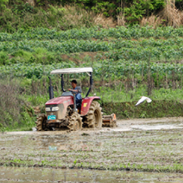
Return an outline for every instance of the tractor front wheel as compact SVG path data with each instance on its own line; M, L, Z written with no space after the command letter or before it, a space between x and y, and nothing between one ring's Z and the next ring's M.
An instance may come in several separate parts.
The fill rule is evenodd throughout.
M47 116L45 114L41 114L37 117L36 126L37 131L46 131L47 130L46 125Z
M96 101L92 101L92 102L87 115L86 117L86 121L84 122L84 126L85 125L90 128L102 128L102 111L101 113L102 108L101 108L99 103Z
M70 116L69 120L69 124L68 128L72 131L77 131L82 129L82 119L80 115L76 112L75 112Z

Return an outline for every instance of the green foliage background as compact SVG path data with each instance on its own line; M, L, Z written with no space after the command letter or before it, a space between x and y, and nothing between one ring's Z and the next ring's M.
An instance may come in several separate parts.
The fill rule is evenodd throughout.
M3 20L1 16L0 23L3 24L1 25L6 24L5 20L12 19L12 14L18 16L19 18L23 18L23 17L27 18L26 14L33 14L33 16L38 13L42 12L46 17L46 15L48 11L49 10L45 11L46 9L50 9L50 5L57 6L64 6L62 7L69 5L82 8L83 9L91 11L95 13L102 13L107 17L112 16L115 20L119 14L122 13L126 19L127 23L132 24L138 23L142 18L144 16L150 16L150 15L159 13L164 7L165 5L165 1L163 0L115 0L117 1L111 0L70 0L35 0L35 7L33 7L27 3L24 3L27 1L21 0L1 0L0 5L0 9L3 10L0 14L4 16ZM176 0L176 7L181 10L182 10L183 6L183 4L182 0ZM60 11L60 14L62 14L62 11ZM43 18L43 16L40 17ZM4 18L4 22L3 21Z
M14 82L18 88L16 93L11 94L15 102L8 106L14 106L9 112L6 112L6 106L1 106L2 111L5 112L5 118L0 123L0 129L3 130L10 127L17 128L21 125L30 128L34 125L35 116L29 106L41 106L44 113L44 104L48 99L48 78L50 71L54 69L74 67L86 67L91 66L94 70L94 86L91 96L95 93L102 98L102 103L105 114L115 112L120 118L139 117L152 117L175 116L182 115L181 111L182 107L182 93L183 81L182 77L183 69L183 31L181 27L177 28L166 26L161 26L154 29L148 26L144 27L137 25L144 16L149 16L153 14L158 14L165 6L164 0L125 0L121 1L87 0L71 0L67 1L61 0L36 0L34 7L22 0L0 0L0 83L5 95L13 85ZM115 20L120 13L122 12L128 25L108 28L103 28L99 25L96 26L93 16L100 13ZM141 95L149 96L156 102L146 108L142 106L138 114L134 114L134 105ZM76 76L72 75L68 77L78 79L84 88L83 93L87 91L88 87L88 81L85 75ZM53 78L53 84L56 97L61 95L60 86L60 78ZM182 1L177 0L176 5L178 9L182 10L183 5ZM3 98L1 104L9 102L9 97ZM18 113L14 113L17 105L21 104ZM164 111L157 114L157 110L165 107ZM162 106L162 100L167 100L165 106ZM114 106L114 110L110 111L108 106ZM150 111L153 107L153 113ZM67 80L69 84L69 78Z

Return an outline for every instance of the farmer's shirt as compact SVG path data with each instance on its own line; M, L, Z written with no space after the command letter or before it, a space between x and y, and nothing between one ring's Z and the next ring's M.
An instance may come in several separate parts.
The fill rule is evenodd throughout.
M73 89L79 91L75 93L77 94L75 95L76 99L77 100L81 100L82 99L81 94L82 91L80 86L77 86Z

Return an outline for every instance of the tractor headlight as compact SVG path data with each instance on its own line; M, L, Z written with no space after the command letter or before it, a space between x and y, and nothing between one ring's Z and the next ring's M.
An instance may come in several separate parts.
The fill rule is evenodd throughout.
M47 112L51 111L50 107L47 107L45 108L46 112Z
M58 111L59 109L59 107L57 106L55 107L47 107L45 108L46 112L54 111Z
M59 107L52 107L52 111L58 111L59 109Z

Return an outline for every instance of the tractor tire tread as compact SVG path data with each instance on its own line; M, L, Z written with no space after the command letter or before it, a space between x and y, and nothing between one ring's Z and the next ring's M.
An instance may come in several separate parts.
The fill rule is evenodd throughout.
M88 128L101 128L102 126L102 114L100 104L96 101L92 101L92 102L87 115L86 117L86 121L84 121L84 122ZM98 115L97 123L95 120L94 112L97 111Z
M75 112L70 116L68 128L72 131L81 130L82 128L82 119L80 115L77 113Z
M34 123L36 123L36 127L37 131L46 131L46 129L43 129L43 123L47 123L46 122L47 117L46 114L41 114L37 117L37 121Z

